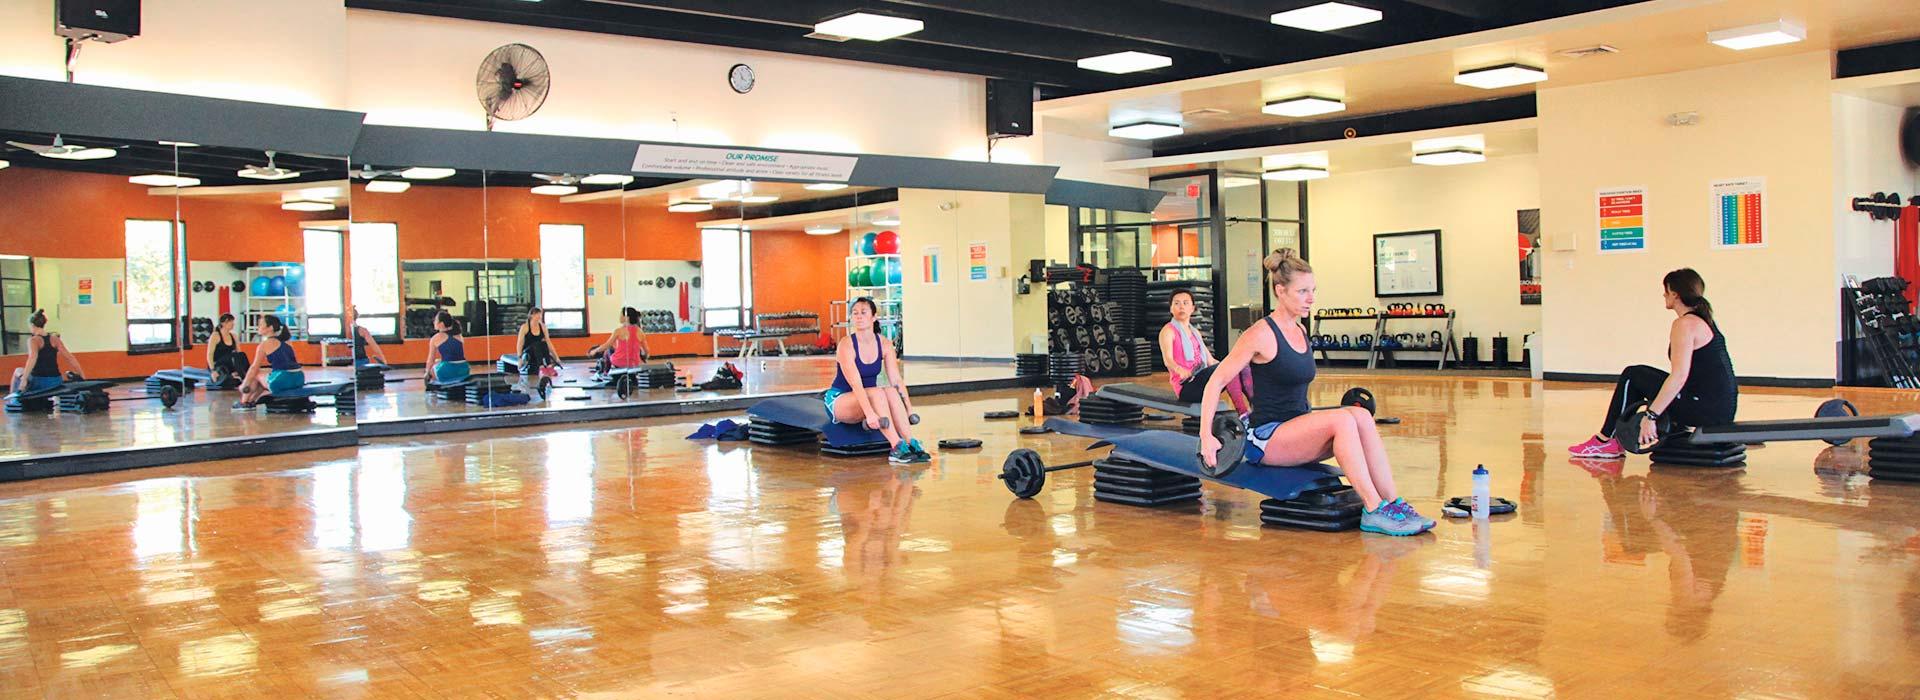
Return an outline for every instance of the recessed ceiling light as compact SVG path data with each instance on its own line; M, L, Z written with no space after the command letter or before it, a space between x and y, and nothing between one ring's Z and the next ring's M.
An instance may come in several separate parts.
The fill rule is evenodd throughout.
M447 178L456 174L455 170L450 168L430 167L411 167L400 171L399 175L403 178L411 180L435 180Z
M158 187L189 187L201 184L200 179L189 177L182 177L164 174L143 174L129 177L129 183Z
M625 185L631 183L634 179L632 175L609 174L591 174L580 179L580 184L595 185Z
M1230 189L1248 186L1256 185L1260 183L1260 178L1247 174L1234 173L1222 175L1219 181L1220 187L1224 189Z
M734 222L717 221L713 222L701 222L696 224L697 228L703 229L720 230L738 230L742 228L741 224Z
M812 183L804 186L804 190L815 191L835 191L847 188L849 185L837 183Z
M1156 121L1141 121L1126 124L1111 126L1109 130L1109 135L1115 137L1146 140L1180 135L1184 133L1183 127L1178 124Z
M1496 89L1544 81L1548 79L1548 73L1542 69L1518 63L1510 63L1460 72L1456 75L1455 83L1485 89Z
M158 145L165 146L187 148L191 148L200 147L200 144L188 142L177 141L160 140L156 142Z
M740 197L740 201L744 203L754 204L767 203L777 201L781 198L776 195L748 195Z
M1312 31L1326 32L1378 21L1384 17L1381 11L1337 2L1328 2L1273 14L1269 19L1274 24Z
M883 227L890 227L899 226L901 222L897 216L887 215L883 215L869 220L871 225Z
M1804 40L1806 33L1804 26L1785 20L1709 32L1708 39L1711 43L1733 50L1745 50L1798 42Z
M290 200L282 203L282 209L290 211L312 212L333 211L336 207L332 202L307 200Z
M375 180L366 184L366 191L377 193L399 193L406 192L411 186L410 182L391 180Z
M810 235L829 235L840 232L843 228L837 225L819 224L804 226L804 232Z
M1292 117L1306 117L1343 111L1347 108L1342 100L1312 96L1300 96L1266 103L1262 108L1262 112L1273 115Z
M1261 177L1266 180L1287 181L1301 181L1328 178L1328 170L1322 167L1307 165L1295 165L1264 172Z
M713 204L705 202L698 202L686 201L680 202L670 203L667 208L669 212L680 213L694 213L710 211L713 209Z
M1135 51L1125 51L1116 53L1081 59L1077 61L1078 68L1117 74L1122 74L1168 67L1173 63L1170 57Z
M865 12L855 12L814 24L814 32L870 41L882 41L921 31L925 26L921 20L881 15Z
M561 196L574 194L578 192L578 187L571 185L548 184L536 186L531 188L531 192L535 194L554 196Z
M1412 158L1412 163L1425 165L1444 166L1477 163L1482 162L1486 159L1483 151L1466 148L1451 148L1427 153L1417 153Z
M96 148L85 148L74 150L56 150L40 152L41 156L55 159L68 160L96 160L116 157L117 149L94 147Z

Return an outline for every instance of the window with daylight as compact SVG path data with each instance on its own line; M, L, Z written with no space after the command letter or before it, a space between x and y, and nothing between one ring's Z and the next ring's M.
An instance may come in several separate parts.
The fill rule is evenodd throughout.
M178 349L175 318L177 314L175 228L172 221L128 219L125 224L126 276L126 314L128 349L132 353L170 351ZM82 289L79 294L95 297L90 303L107 303L116 290L96 287L90 290Z
M752 298L751 235L749 231L726 229L702 229L702 264L704 280L702 301L703 323L709 329L744 327L751 320Z
M350 226L348 239L350 287L352 291L352 304L358 312L358 322L376 338L385 341L396 342L400 340L401 317L400 268L397 253L397 225L392 223L354 223Z
M303 231L305 253L302 283L306 294L308 334L312 338L344 336L344 297L342 282L343 249L340 231L321 229L308 229Z
M540 239L539 296L538 304L545 312L546 323L551 330L562 335L583 335L586 331L586 261L584 253L584 226L569 224L541 224L539 228Z

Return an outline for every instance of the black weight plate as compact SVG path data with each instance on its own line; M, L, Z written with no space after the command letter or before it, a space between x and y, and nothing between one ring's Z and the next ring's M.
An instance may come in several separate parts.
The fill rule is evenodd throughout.
M1000 420L1017 418L1021 415L1019 411L1003 410L988 411L983 414L984 418L990 420Z
M983 443L981 440L972 438L950 438L941 440L936 444L943 449L973 449L981 447Z
M1004 462L1002 471L999 477L1016 497L1024 499L1032 498L1044 488L1046 478L1044 462L1035 450L1020 448L1010 453Z
M1816 409L1815 417L1846 417L1859 415L1858 409L1846 399L1835 398L1825 401ZM1850 438L1829 438L1822 441L1835 446L1843 445L1850 441Z
M1356 406L1366 409L1370 414L1377 413L1375 398L1368 389L1361 387L1355 387L1348 390L1343 396L1340 402L1340 406Z
M1215 478L1219 478L1229 473L1238 466L1244 455L1248 433L1246 424L1240 417L1229 412L1217 412L1210 430L1220 445L1214 465L1210 467L1202 459L1199 469L1204 473Z
M1024 435L1032 435L1047 434L1053 432L1052 430L1043 426L1028 426L1020 428L1019 432Z
M1517 504L1510 500L1502 497L1492 497L1489 504L1489 515L1495 515L1511 513L1517 511ZM1446 507L1472 511L1472 502L1470 497L1452 497L1445 503Z

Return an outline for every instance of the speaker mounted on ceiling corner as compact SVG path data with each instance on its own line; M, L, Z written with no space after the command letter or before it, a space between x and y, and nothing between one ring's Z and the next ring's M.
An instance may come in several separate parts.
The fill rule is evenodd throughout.
M997 79L989 78L986 85L986 120L987 132L990 137L1030 136L1034 134L1033 113L1034 83L1028 81Z
M141 27L141 0L55 0L55 34L77 41L90 40L112 43L139 36Z
M1909 107L1906 112L1901 125L1900 143L1903 156L1909 165L1915 167L1920 167L1920 107Z

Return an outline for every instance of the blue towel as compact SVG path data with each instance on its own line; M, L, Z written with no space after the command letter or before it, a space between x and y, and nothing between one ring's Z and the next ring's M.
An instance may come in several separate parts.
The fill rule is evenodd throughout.
M730 419L723 419L716 422L701 425L695 432L686 437L690 440L703 440L710 439L724 441L740 441L748 439L748 426L743 423L737 423Z

